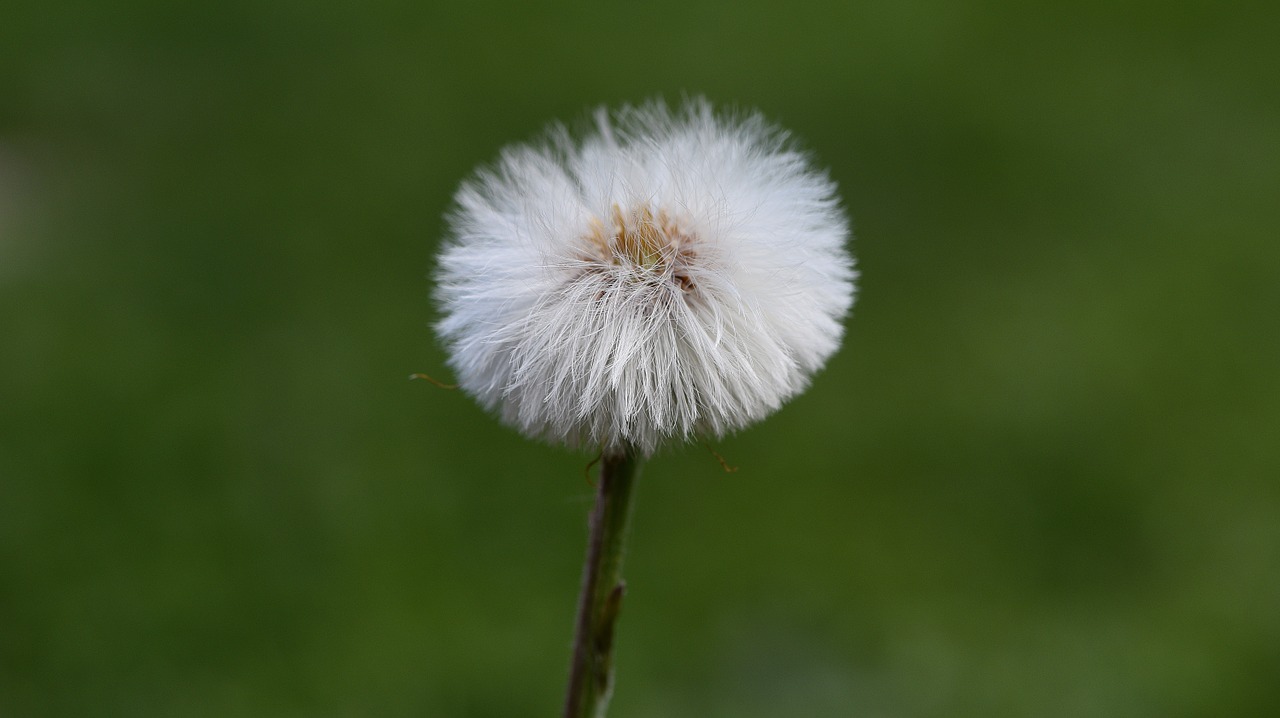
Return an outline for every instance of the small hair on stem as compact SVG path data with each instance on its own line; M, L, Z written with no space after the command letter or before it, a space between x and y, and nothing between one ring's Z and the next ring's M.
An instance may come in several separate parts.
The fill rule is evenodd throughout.
M589 463L584 466L583 473L584 479L588 486L594 489L596 485L595 481L591 477L591 469L599 463L603 457L604 452L603 448Z
M736 473L740 467L730 465L724 457L713 448L707 441L703 441L702 444L715 458L718 461L725 473Z

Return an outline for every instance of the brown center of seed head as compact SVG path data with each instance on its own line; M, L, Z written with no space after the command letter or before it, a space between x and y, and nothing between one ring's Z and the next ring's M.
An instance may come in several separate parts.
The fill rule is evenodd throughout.
M606 223L597 218L592 218L587 238L599 253L599 260L615 265L628 265L641 269L644 273L666 276L686 292L693 290L693 284L684 270L687 263L695 255L689 245L692 236L682 231L665 210L660 209L655 213L648 205L626 212L617 204L613 204L610 224Z

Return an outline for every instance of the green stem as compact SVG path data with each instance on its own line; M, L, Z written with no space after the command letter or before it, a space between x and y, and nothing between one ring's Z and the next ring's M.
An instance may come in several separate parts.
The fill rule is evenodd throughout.
M633 485L638 474L639 460L630 453L606 456L602 459L595 506L590 517L588 548L579 603L573 659L563 716L567 718L603 718L612 689L612 648L614 629L625 587L620 574Z

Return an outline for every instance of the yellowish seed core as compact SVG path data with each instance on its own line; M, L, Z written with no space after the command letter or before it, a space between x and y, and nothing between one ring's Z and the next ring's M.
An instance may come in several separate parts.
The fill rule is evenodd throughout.
M619 205L613 204L611 222L608 226L598 218L592 218L588 239L599 248L603 257L616 264L626 260L641 267L652 269L670 261L679 250L682 236L665 211L660 209L656 214L647 206L626 213Z
M611 207L611 217L608 223L598 218L591 218L586 238L595 249L597 255L587 260L616 266L627 265L640 269L647 277L664 277L686 293L694 291L694 285L687 269L696 256L692 247L692 235L682 230L666 211L660 209L656 212L646 205L626 212L618 203Z

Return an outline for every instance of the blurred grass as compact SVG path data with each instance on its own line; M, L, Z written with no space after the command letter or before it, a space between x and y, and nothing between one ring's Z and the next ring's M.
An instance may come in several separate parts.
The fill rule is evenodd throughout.
M1279 107L1270 74L1279 59L1263 4L1156 3L900 3L563 5L235 2L200 7L137 1L6 7L0 33L0 716L553 716L563 688L587 501L581 456L524 442L459 395L403 381L409 371L438 371L444 360L431 336L428 274L450 196L460 179L504 145L598 104L693 93L761 110L802 137L838 181L856 222L862 290L845 348L806 394L771 419L716 447L743 471L728 477L696 446L653 460L640 486L613 716L1256 716L1280 707L1280 336Z

